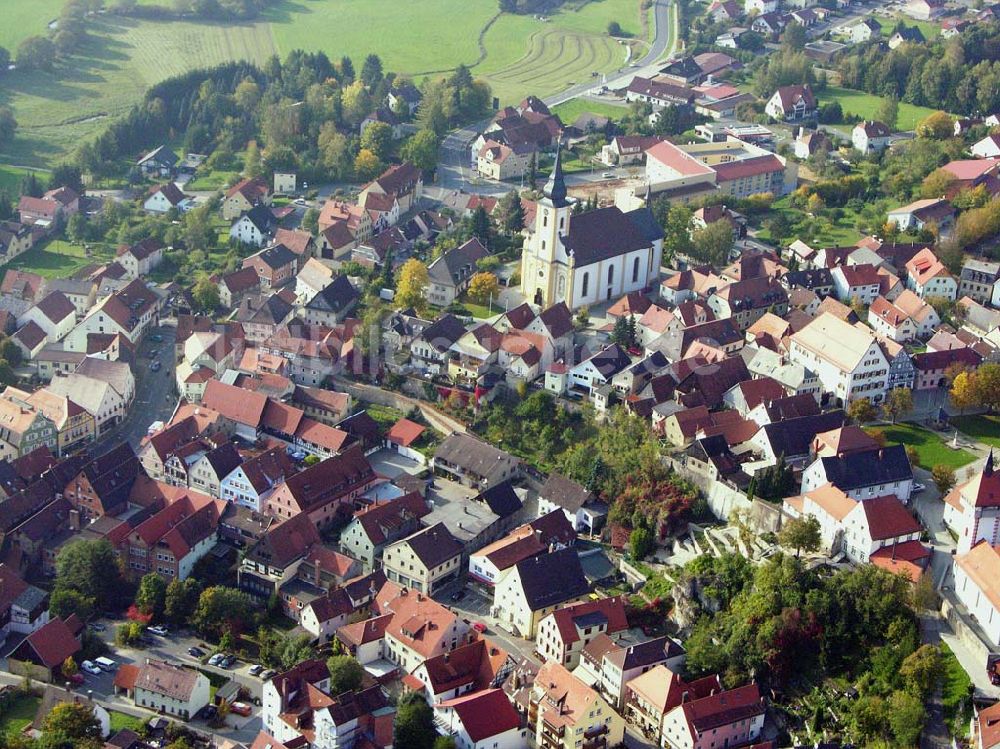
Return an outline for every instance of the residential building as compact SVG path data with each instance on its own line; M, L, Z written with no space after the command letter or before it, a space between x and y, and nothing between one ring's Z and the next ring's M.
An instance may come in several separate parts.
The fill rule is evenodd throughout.
M520 460L488 444L469 434L456 432L446 437L437 448L431 462L431 469L465 485L483 488L501 483L519 474L521 465Z
M163 214L175 209L182 212L191 206L191 199L173 182L168 182L161 185L151 188L143 202L143 209L149 213Z
M122 691L133 700L134 704L162 714L174 716L186 720L193 718L210 700L210 686L208 678L198 670L147 658L144 664L122 664L115 676L115 691Z
M911 466L904 446L898 444L835 456L818 457L802 473L802 491L808 491L830 483L854 499L860 501L892 494L905 503L910 499L914 480Z
M76 323L76 309L72 302L62 293L58 291L53 291L19 317L17 323L19 327L33 321L45 334L48 342L55 343L61 340L72 330Z
M39 409L20 397L26 393L8 387L0 398L0 459L10 460L28 454L39 447L44 446L53 451L57 451L58 433L54 422Z
M952 301L956 299L958 287L956 280L929 248L923 248L905 264L906 276L906 286L923 299L930 297L941 297L947 300Z
M30 674L31 678L41 681L53 683L62 678L61 668L67 658L77 656L81 649L80 636L85 625L74 613L65 619L55 617L28 635L7 656L8 668L19 674Z
M162 261L166 247L160 241L153 238L148 238L129 246L122 246L117 253L116 260L126 271L129 278L134 279L142 278L150 274Z
M263 502L263 513L280 518L289 518L300 513L307 513L317 527L324 528L339 518L353 513L354 502L376 482L378 478L360 448L353 448L342 454L322 461L290 477Z
M540 620L560 606L581 599L590 592L590 587L584 575L576 550L572 548L567 548L526 559L516 564L513 570L497 584L494 593L494 600L491 612L501 626L521 637L532 638Z
M955 556L954 573L955 580L954 585L955 594L988 638L990 643L994 648L1000 645L1000 589L997 584L1000 579L1000 548L995 541L979 540L970 549Z
M385 547L382 560L382 566L388 579L402 586L430 595L457 579L461 575L463 546L448 530L444 523L438 523Z
M430 508L422 496L416 492L412 492L383 503L377 503L358 513L344 529L340 536L341 549L347 554L360 561L367 572L376 569L385 549L388 545L413 534L420 529L420 519L430 513Z
M886 357L872 333L864 326L852 325L826 312L790 337L789 359L817 373L824 395L837 404L845 405L859 398L865 397L876 403L881 401L885 394L889 366Z
M444 700L434 705L435 719L438 726L455 738L456 745L462 749L527 749L527 729L522 726L521 718L502 689L488 689L481 691Z
M576 749L578 740L586 742L587 749L606 749L622 742L624 735L624 720L596 691L574 676L562 664L546 661L538 671L529 696L528 713L528 725L533 734L535 745L541 749Z
M817 114L818 106L810 85L806 84L779 87L768 101L765 107L765 112L771 117L777 120L797 121L814 118Z
M556 472L551 472L539 492L538 503L538 518L543 517L556 510L561 510L569 521L574 530L594 534L599 530L607 514L607 505L599 500L595 495L576 482Z
M722 746L738 746L752 743L760 737L765 719L766 707L756 683L716 693L709 696L684 702L670 711L663 719L662 740L664 749L709 749Z
M263 180L247 178L239 181L227 190L223 201L221 210L223 219L232 222L258 205L271 206L271 189Z
M851 137L854 148L862 154L881 151L888 147L891 135L891 129L884 123L873 120L863 120L852 129Z
M426 293L429 302L444 307L449 305L467 290L471 279L478 271L478 262L488 256L488 251L477 238L473 237L459 247L444 252L428 265L429 284Z
M576 538L576 532L562 511L556 509L516 528L504 537L470 554L468 566L470 577L478 582L492 586L509 573L518 562L542 553L572 545Z
M991 159L1000 158L1000 135L988 135L975 143L970 149L973 156L983 159Z
M242 266L244 268L253 268L257 274L261 290L265 292L281 287L293 280L297 271L297 256L282 244L277 244L254 254L244 260Z
M302 309L304 321L308 325L324 326L332 328L343 322L356 305L359 298L358 292L345 275L337 275L322 289L313 296L309 300Z
M571 604L558 609L540 620L535 640L537 651L548 661L562 664L566 669L573 669L579 664L581 655L586 647L600 635L609 636L626 630L628 626L625 609L626 602L623 597L616 596L597 600L589 600Z
M642 674L635 677L626 683L625 704L624 714L629 722L639 727L646 737L655 741L658 746L662 746L662 731L664 717L675 708L687 700L697 700L722 691L721 681L717 675L709 676L687 683L674 671L666 665L660 664Z
M941 198L919 199L907 205L888 212L886 221L895 223L902 231L914 230L921 231L925 228L933 228L941 234L948 234L954 226L956 211L950 202Z

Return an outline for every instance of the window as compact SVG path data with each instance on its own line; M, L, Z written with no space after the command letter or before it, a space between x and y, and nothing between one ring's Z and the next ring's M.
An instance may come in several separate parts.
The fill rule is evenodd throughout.
M638 281L639 272L640 266L640 258L636 257L633 262L632 279L633 284Z
M585 272L582 277L581 296L586 297L588 293L589 283L589 273Z
M607 280L608 284L609 284L613 283L614 275L614 267L612 266L608 268L608 275Z

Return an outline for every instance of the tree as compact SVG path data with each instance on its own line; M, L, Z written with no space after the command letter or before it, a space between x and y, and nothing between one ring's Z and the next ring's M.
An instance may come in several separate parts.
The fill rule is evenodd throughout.
M622 29L620 25L617 21L610 21L607 26L607 31L610 36L617 37L622 36Z
M119 605L127 588L122 578L113 547L106 539L93 541L79 540L70 543L63 547L56 558L56 571L55 590L73 590L93 600L95 604L103 609L113 609Z
M167 583L160 575L150 572L142 577L136 597L135 602L136 607L144 614L151 615L156 620L163 615L166 599Z
M671 265L673 258L677 255L687 256L692 254L691 223L693 214L690 208L683 205L671 206L665 201L657 199L654 203L653 211L664 230L664 264Z
M220 303L220 297L218 285L211 280L206 274L202 274L192 289L192 297L195 303L201 311L210 313L217 309Z
M401 267L397 281L395 302L402 308L412 307L417 310L422 310L426 305L426 288L429 283L429 276L426 264L415 258L410 258Z
M87 236L89 225L85 213L81 212L75 212L70 218L67 223L66 230L67 237L72 242L82 242Z
M924 644L904 659L900 668L900 675L907 684L920 696L926 696L936 687L941 671L942 663L939 647L929 644Z
M244 159L244 172L247 177L252 179L261 178L264 173L260 149L255 139L248 143Z
M335 123L331 122L324 122L320 130L317 141L321 162L332 178L340 180L348 179L353 170L353 156L348 138L342 133L337 130Z
M957 178L950 172L942 168L933 171L924 178L921 184L920 195L925 198L940 198L949 191Z
M813 515L805 515L785 521L778 535L779 543L783 546L795 549L798 558L801 551L814 552L818 550L821 542L820 527L819 521Z
M358 179L365 181L375 178L382 170L382 164L377 155L369 149L361 149L355 158L354 163L354 171Z
M892 390L887 394L885 402L882 407L884 414L890 418L890 422L894 424L897 418L907 413L913 409L913 403L912 392L909 388L903 387L899 387Z
M944 464L939 464L932 467L931 472L931 477L942 496L946 495L955 485L956 481L956 475L954 469Z
M50 39L40 36L30 36L22 41L17 47L17 67L27 69L51 70L56 56L56 47Z
M201 590L199 583L193 577L182 581L175 579L168 584L165 596L164 612L167 620L173 623L182 623L188 621L193 613L198 603Z
M945 140L951 138L954 133L953 121L949 115L942 111L938 111L929 115L919 122L916 127L916 132L917 136L936 140Z
M480 304L485 304L491 299L496 300L499 295L499 284L496 275L490 272L480 272L473 275L470 280L468 293L471 300Z
M63 702L54 706L46 716L43 725L46 747L77 746L82 742L98 742L101 738L101 727L92 707L87 702Z
M650 530L644 526L634 528L629 536L630 553L633 561L640 561L646 557L655 546L653 536Z
M360 140L360 148L370 150L380 161L384 161L391 155L393 138L392 126L383 122L371 122L365 127Z
M850 420L855 424L859 426L872 421L877 417L877 411L869 398L861 398L851 403L847 410L847 414Z
M432 749L456 749L456 742L453 736L439 735L434 741Z
M54 590L50 598L49 608L51 615L63 618L75 613L83 620L89 619L94 614L96 606L93 598L82 594L78 591L66 588L59 588Z
M371 99L362 81L358 80L352 83L342 90L341 96L344 118L353 125L358 125L372 110Z
M808 39L805 27L798 23L794 22L787 25L782 36L782 44L787 50L799 51L803 49Z
M250 77L245 77L237 86L233 94L236 104L242 109L246 111L252 111L256 109L260 100L260 88L256 82Z
M330 694L337 695L356 690L362 685L364 670L360 663L351 655L336 655L328 658L327 665L330 675Z
M85 191L80 166L73 164L63 163L54 167L49 177L48 185L50 189L66 186L81 194Z
M401 152L403 157L425 172L431 172L436 168L439 157L439 138L433 130L422 129L413 135L404 145Z
M374 88L382 80L383 74L383 68L381 60L377 54L368 54L364 61L361 72L361 80L369 89Z
M512 237L524 228L525 213L520 196L516 190L511 190L502 197L499 202L500 218L499 222L501 231L508 237Z
M471 235L476 238L488 249L492 244L493 228L489 215L483 206L479 205L473 212L470 222Z
M246 624L252 623L255 610L253 599L243 591L223 586L213 586L201 592L191 623L202 633L220 637L226 632L238 634Z
M974 378L974 374L967 371L962 371L955 376L950 389L949 394L953 405L960 409L960 413L964 413L964 410L975 405L977 401L977 396Z
M636 345L634 321L631 317L627 318L623 316L617 318L612 329L611 341L625 348L631 348ZM629 320L632 320L632 325L629 324Z
M302 223L303 228L313 234L318 234L318 220L321 212L314 208L309 208L303 216Z
M0 107L0 146L6 145L12 141L16 132L18 125L13 112L9 107Z
M897 124L899 109L899 99L894 93L883 98L879 106L877 119L885 124L891 129L895 129Z
M976 404L986 409L992 413L1000 407L1000 365L989 363L981 365L976 371L974 377L974 385Z
M733 228L728 220L721 219L696 230L692 236L692 246L691 255L697 259L717 267L727 264L734 240Z
M394 749L425 749L432 747L438 735L434 725L433 711L419 692L408 692L399 700L394 725Z
M893 735L900 746L916 746L918 742L925 720L925 711L922 699L917 695L904 691L897 691L891 695L888 705L888 721Z
M68 656L63 662L60 668L62 675L66 677L71 677L78 673L79 670L77 664L72 656Z

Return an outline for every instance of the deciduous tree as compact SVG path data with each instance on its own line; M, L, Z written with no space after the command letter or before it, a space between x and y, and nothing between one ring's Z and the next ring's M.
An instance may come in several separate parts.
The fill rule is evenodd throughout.
M336 655L328 658L327 665L330 675L330 693L335 695L356 690L362 685L364 670L360 663L351 655Z
M946 495L955 485L956 481L956 477L954 469L949 466L942 464L934 465L931 471L931 477L942 496Z
M966 409L974 406L977 402L978 395L976 391L975 374L967 371L961 371L954 378L949 393L952 404L959 409L961 414Z
M212 312L217 309L220 303L220 297L218 285L211 280L206 274L202 274L192 289L192 298L202 312Z
M895 423L896 419L912 410L913 406L912 392L909 388L903 387L893 388L887 395L882 408L884 414L890 418L891 423Z
M491 299L496 300L499 295L499 284L496 275L490 272L480 272L473 275L469 284L469 298L480 304L484 304Z
M391 155L393 138L392 129L389 124L382 122L372 122L366 126L361 136L360 143L361 149L366 149L374 153L380 161L384 161Z
M161 575L151 572L142 577L136 597L135 602L136 607L143 613L149 615L156 619L163 615L166 598L167 584Z
M427 267L424 263L415 258L409 258L400 269L396 290L395 301L401 308L412 307L418 310L424 309L426 305L426 288L429 282L429 277Z
M847 409L847 414L853 423L859 426L872 421L877 417L877 411L869 398L861 398L852 402Z
M425 172L431 172L436 168L439 156L439 139L434 131L423 129L413 135L403 146L402 153L403 157Z
M375 178L382 170L382 163L376 154L367 149L361 149L358 153L354 160L354 171L358 179L365 181Z
M425 749L432 747L438 735L434 725L433 712L422 695L417 692L408 692L399 700L394 726L394 749Z
M779 543L783 546L795 549L797 558L802 551L813 552L818 550L821 542L820 525L817 519L811 515L806 515L797 518L793 518L785 522L778 535Z
M953 122L950 116L944 112L938 111L929 115L919 122L916 127L916 133L918 137L930 138L937 140L944 140L953 136L954 132L954 127Z

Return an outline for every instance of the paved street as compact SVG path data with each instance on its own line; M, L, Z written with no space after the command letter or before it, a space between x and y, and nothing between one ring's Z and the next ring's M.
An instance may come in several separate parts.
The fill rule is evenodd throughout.
M136 381L135 401L128 411L124 420L109 432L101 436L91 447L91 453L95 455L103 454L122 441L127 441L137 448L142 437L146 435L150 424L156 420L165 421L169 419L176 405L174 374L174 344L176 332L176 321L166 320L158 327L151 329L137 351L133 371ZM160 362L160 370L155 372L150 369L153 361L146 354L152 349L158 350L156 360ZM163 340L156 342L150 340L150 335L161 335Z

